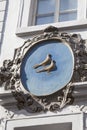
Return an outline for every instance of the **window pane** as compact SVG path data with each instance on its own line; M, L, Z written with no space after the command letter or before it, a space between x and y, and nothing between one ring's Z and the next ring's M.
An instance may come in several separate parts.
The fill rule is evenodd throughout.
M60 11L62 11L72 9L77 9L77 0L60 0Z
M38 14L46 14L52 12L54 12L55 6L55 0L38 0L37 13Z
M67 21L76 20L77 18L77 12L71 12L73 13L68 13L60 14L59 18L59 22Z
M37 17L36 21L36 25L46 24L51 23L55 22L54 21L54 16L48 16L46 17Z

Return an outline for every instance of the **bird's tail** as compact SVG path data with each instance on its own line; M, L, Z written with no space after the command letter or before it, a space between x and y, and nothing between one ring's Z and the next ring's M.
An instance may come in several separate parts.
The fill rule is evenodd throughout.
M37 64L32 67L35 69L41 66L41 64Z

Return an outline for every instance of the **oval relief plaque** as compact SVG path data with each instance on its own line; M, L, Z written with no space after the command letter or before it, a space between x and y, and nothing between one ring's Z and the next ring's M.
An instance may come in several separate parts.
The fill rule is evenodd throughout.
M73 74L74 64L74 58L72 50L68 44L67 43L63 43L62 41L54 39L55 40L45 40L35 44L28 50L24 57L22 61L21 68L21 81L25 89L31 93L32 94L38 96L46 96L52 94L61 89L68 84L71 79Z

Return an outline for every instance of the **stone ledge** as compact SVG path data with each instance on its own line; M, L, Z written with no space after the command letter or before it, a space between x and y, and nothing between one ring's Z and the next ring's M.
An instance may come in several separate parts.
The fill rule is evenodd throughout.
M74 101L76 101L80 102L85 100L86 102L87 98L87 82L77 82L79 83L75 83L71 86L74 87L72 95L74 99ZM13 105L13 102L15 105L16 101L11 92L12 91L3 91L1 92L0 93L0 105L9 105L7 104Z

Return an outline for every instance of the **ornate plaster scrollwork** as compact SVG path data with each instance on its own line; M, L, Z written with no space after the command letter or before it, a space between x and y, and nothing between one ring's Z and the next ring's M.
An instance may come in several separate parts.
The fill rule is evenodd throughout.
M81 39L81 36L78 34L69 34L65 32L61 33L57 30L59 29L51 26L44 30L44 33L38 36L37 36L30 40L30 39L25 42L22 46L16 49L14 55L13 60L6 60L3 62L3 66L0 69L0 85L5 87L5 89L11 89L13 95L17 101L17 105L19 109L25 109L29 112L39 112L43 111L45 112L49 110L52 111L56 111L60 110L66 105L73 102L72 92L73 90L73 84L74 82L87 81L87 44L85 40ZM51 39L57 39L60 41L67 42L71 47L74 53L75 61L74 73L72 78L70 82L64 88L57 92L48 96L44 96L40 97L35 96L30 93L26 93L22 90L21 86L20 71L21 62L22 62L24 56L29 49L37 42L39 42L43 40L48 40ZM36 65L33 67L36 68Z

